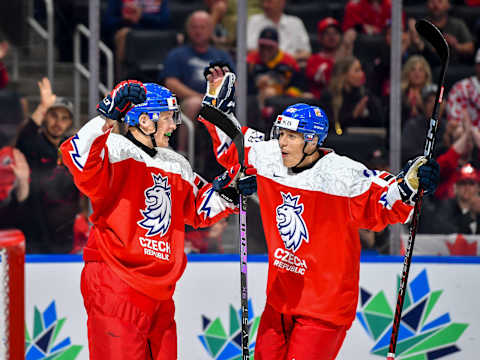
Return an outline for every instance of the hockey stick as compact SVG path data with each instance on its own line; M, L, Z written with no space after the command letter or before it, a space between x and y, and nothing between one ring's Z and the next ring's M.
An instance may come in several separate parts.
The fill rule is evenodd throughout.
M442 101L445 77L449 60L449 48L445 39L439 29L427 20L423 19L416 22L416 29L418 33L434 47L441 60L442 65L438 81L438 88L436 94L435 102L425 142L424 155L427 159L432 158L433 151L438 124L438 119L439 105ZM398 292L396 307L393 324L387 360L394 360L401 318L408 279L414 244L423 197L423 189L419 189L418 198L415 204L412 220L410 226L410 232L405 254L401 280Z
M240 194L239 199L240 210L239 217L240 245L240 261L241 309L242 343L242 360L248 360L250 353L249 347L248 310L247 270L247 223L246 218L247 206L246 197ZM203 105L200 111L199 115L226 133L232 140L236 147L238 155L238 159L242 169L245 168L244 159L244 137L240 125L235 118L231 118L216 108L208 105Z

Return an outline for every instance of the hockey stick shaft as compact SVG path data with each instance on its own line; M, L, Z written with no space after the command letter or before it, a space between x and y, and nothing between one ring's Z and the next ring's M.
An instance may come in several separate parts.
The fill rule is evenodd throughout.
M417 29L425 38L430 41L437 51L442 60L442 65L438 82L438 88L436 93L435 102L429 124L429 128L426 136L424 152L424 156L428 159L432 158L435 142L438 124L438 119L439 107L443 100L444 84L449 58L449 52L448 45L438 29L432 24L424 20L420 20ZM416 234L418 226L419 217L423 200L424 190L420 189L418 194L418 198L415 204L409 231L409 238L405 253L401 280L398 292L391 337L387 356L387 360L394 360L395 358L398 336L405 297Z
M239 201L240 210L239 213L239 233L240 244L239 248L240 254L240 279L241 301L241 320L242 342L242 360L249 360L250 356L249 341L249 334L248 323L249 319L248 306L247 268L247 257L248 253L247 244L247 198L240 194ZM203 106L199 115L220 129L231 138L236 147L238 155L238 160L243 170L245 166L244 145L244 138L238 123L235 123L236 120L230 118L225 114L212 106Z
M240 274L241 296L241 311L242 333L242 360L248 360L250 355L249 344L249 335L248 322L249 318L248 307L248 298L247 275L247 257L248 253L247 248L247 197L240 195L239 203L240 205L239 221L240 241L240 264L241 270Z

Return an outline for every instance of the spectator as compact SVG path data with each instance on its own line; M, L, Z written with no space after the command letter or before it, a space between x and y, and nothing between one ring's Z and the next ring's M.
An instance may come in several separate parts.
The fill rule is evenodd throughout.
M475 58L475 75L461 80L454 84L448 95L448 101L447 114L448 120L458 122L460 121L464 110L466 110L473 122L474 126L480 126L480 49L478 49Z
M333 69L332 76L328 89L323 94L320 101L326 111L328 117L330 122L330 129L338 135L342 135L346 128L351 127L380 127L384 126L384 118L379 100L365 88L365 74L358 59L352 56L348 56L337 61Z
M435 213L428 217L435 221L426 221L420 232L436 234L449 234L453 233L470 234L480 234L480 210L479 206L480 202L479 192L480 188L479 184L480 178L478 171L471 164L467 163L458 170L455 175L454 193L454 197L438 204Z
M409 58L403 67L401 77L402 105L402 124L404 124L407 119L423 114L424 105L422 95L422 90L427 86L431 84L432 78L432 74L431 69L425 58L419 55L414 55Z
M260 32L266 27L272 26L278 29L280 39L279 46L281 50L290 54L296 59L300 66L305 64L311 53L311 48L309 38L305 27L301 19L295 16L285 14L284 11L286 0L262 0L263 14L252 15L248 20L247 27L247 47L248 51L252 51L256 49Z
M11 201L21 203L28 197L30 185L30 169L24 155L17 149L7 146L0 149L0 203L2 207L9 204Z
M359 33L371 35L380 34L391 15L391 0L350 0L346 5L344 14L342 27L344 32L349 29L353 29Z
M317 24L318 37L321 48L320 52L311 55L308 60L305 71L309 84L310 92L319 100L322 90L328 86L334 64L336 60L347 56L351 56L353 52L353 45L356 35L354 31L348 30L342 37L342 31L339 22L330 16L319 21Z
M214 26L214 30L212 39L215 46L228 52L233 55L236 50L236 38L237 16L237 0L205 0L205 3L211 15ZM261 12L260 0L247 0L247 15L250 16Z
M133 29L137 30L142 29L164 29L168 27L170 22L170 14L168 6L168 0L108 0L107 9L103 20L108 44L114 43L116 56L116 77L120 79L125 76L123 66L125 55L125 45L127 33Z
M258 94L260 109L264 104L264 100L269 97L283 95L298 96L302 93L299 87L299 74L300 70L294 58L290 55L279 49L279 35L277 31L274 27L268 27L262 30L258 39L258 49L251 52L247 55L249 90L249 94Z
M204 75L204 69L213 61L221 61L226 63L233 69L233 62L229 54L209 44L213 30L212 17L205 11L195 11L187 18L186 27L189 43L171 50L168 54L164 63L165 67L162 74L165 85L175 93L181 102L182 112L191 119L195 118L200 108L206 87ZM204 143L208 137L203 127L198 126L195 131L196 145L196 161L200 161L195 167L209 180L221 171L221 167L211 166L215 162ZM186 150L188 133L184 127L180 127L177 131L176 140L176 150L185 154Z
M478 149L480 148L480 129L476 126L472 126L472 121L467 111L463 111L462 122L448 122L446 128L443 138L443 147L447 149L437 159L440 166L440 183L437 191L434 195L439 199L448 199L454 197L454 188L456 172L463 166L468 163L478 163L480 153Z
M474 44L472 36L465 22L461 19L449 16L448 12L450 8L450 4L449 0L427 0L427 5L430 21L440 29L445 36L446 40L450 46L450 64L453 65L463 62L469 64L471 63L471 57L474 53ZM412 42L416 49L425 57L432 67L436 66L440 64L438 57L430 44L424 42L417 32L414 25L415 21L410 19L409 27L412 37Z
M0 32L0 89L2 89L6 87L8 83L9 79L7 70L6 66L3 62L3 60L7 54L9 49L9 43L5 36Z
M80 195L68 170L64 167L58 154L58 149L61 142L65 138L73 123L73 106L71 102L52 93L50 82L46 77L38 83L42 100L18 135L17 147L25 155L31 170L30 194L26 202L27 213L23 215L28 218L28 222L23 229L26 237L27 252L34 253L69 253L72 249L74 220L79 210L79 201Z
M30 192L30 169L24 155L17 149L10 146L7 146L0 149L0 229L22 228L22 222L23 218L21 214L21 209Z
M422 89L421 96L423 106L418 113L407 118L402 129L402 161L406 162L423 151L425 143L425 138L430 117L432 117L436 94L438 87L436 84L429 84ZM442 132L445 122L444 114L445 112L445 102L441 102L438 115L439 122L438 135Z

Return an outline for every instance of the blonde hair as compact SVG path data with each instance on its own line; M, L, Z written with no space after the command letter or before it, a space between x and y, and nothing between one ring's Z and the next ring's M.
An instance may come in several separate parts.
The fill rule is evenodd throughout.
M432 72L430 66L423 56L419 55L412 55L407 61L404 65L402 70L401 79L401 89L403 93L409 88L410 84L409 75L413 69L418 63L422 65L424 71L426 76L425 83L422 88L426 85L431 84L432 80Z
M332 96L332 106L333 118L337 135L341 135L343 132L339 120L339 113L343 103L343 90L345 86L347 75L349 71L353 65L358 59L353 56L347 56L338 60L335 64L332 71L332 75L329 84L329 89Z

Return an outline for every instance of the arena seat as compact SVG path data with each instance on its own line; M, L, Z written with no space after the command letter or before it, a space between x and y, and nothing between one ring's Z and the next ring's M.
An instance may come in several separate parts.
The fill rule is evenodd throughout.
M448 95L448 92L454 84L458 81L471 76L475 74L475 70L474 66L462 65L449 65L445 78L445 91ZM438 82L438 79L440 71L440 67L435 67L432 71L432 78L433 82Z
M19 127L22 123L25 117L21 103L19 94L10 90L4 89L0 91L0 147L12 141L16 135Z
M309 3L302 3L296 4L292 3L288 3L285 8L285 13L291 15L299 17L303 22L308 33L316 32L317 21L321 19L331 15L328 6L320 2L316 2L314 1Z
M125 66L129 77L137 78L142 81L157 81L159 73L163 68L163 62L169 50L177 46L177 32L172 30L132 30L127 35L125 49Z

